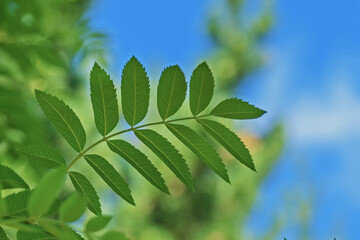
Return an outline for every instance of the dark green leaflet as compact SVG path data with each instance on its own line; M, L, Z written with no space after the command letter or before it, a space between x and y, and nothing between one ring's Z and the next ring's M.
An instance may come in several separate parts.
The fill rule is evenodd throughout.
M95 122L97 128L100 133L104 136L113 130L116 126L119 120L118 104L117 99L116 90L114 86L113 82L104 70L96 63L95 63L90 74L90 82L91 100L94 112Z
M209 104L212 98L214 89L214 78L209 67L205 61L196 67L192 74L190 82L190 108L193 115L195 116L202 112Z
M118 154L125 160L129 163L145 178L152 184L160 190L168 194L170 193L166 185L164 180L159 172L149 160L145 154L144 154L129 143L125 141L121 140L112 140L107 142L110 149L114 152Z
M171 66L166 68L162 73L159 82L157 92L157 104L159 113L162 119L164 120L177 112L183 103L186 97L187 85L184 74L177 64L176 66Z
M111 189L121 197L128 202L133 205L135 205L131 192L128 185L123 178L114 168L110 163L100 156L99 155L95 155L91 154L93 155L85 155L84 157L87 162L100 176L111 188Z
M236 134L220 123L211 120L199 119L198 122L202 124L206 131L217 141L233 155L237 159L246 166L255 171L255 167L251 156L248 150L241 140Z
M231 98L225 100L220 103L211 111L211 115L212 115L225 118L236 119L250 119L257 118L263 115L266 111L260 109L240 99L235 98Z
M167 128L186 146L192 151L212 169L216 173L222 178L226 181L230 183L226 168L221 159L216 152L207 141L206 139L190 128L183 125L175 124L166 124Z
M141 63L133 56L126 64L122 72L121 89L122 108L125 119L130 126L134 126L142 120L143 120L146 115L148 110L150 93L149 80L145 70Z
M36 97L39 104L45 114L50 120L68 143L73 147L73 149L79 152L83 149L86 141L86 134L84 129L79 119L70 107L61 100L56 97L36 89Z
M77 172L73 171L72 170L69 174L71 180L77 192L87 201L89 210L93 212L93 213L97 215L101 215L101 207L100 203L99 198L96 191L87 178L83 175Z
M0 190L3 189L22 188L29 189L29 187L25 181L16 173L11 169L10 168L3 165L0 165Z
M146 129L144 130L136 130L135 135L152 151L166 164L181 181L193 191L194 189L193 183L190 171L188 166L182 155L178 151L168 140L153 130Z

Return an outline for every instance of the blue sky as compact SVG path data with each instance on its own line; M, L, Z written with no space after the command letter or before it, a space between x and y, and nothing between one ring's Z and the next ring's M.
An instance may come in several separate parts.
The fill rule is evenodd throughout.
M336 236L340 239L355 239L359 237L360 195L359 187L360 177L360 76L360 23L359 18L360 0L339 1L312 0L294 1L279 0L274 2L275 25L262 47L267 57L267 64L250 78L237 92L239 96L268 110L267 117L255 122L253 128L266 129L269 123L280 119L284 122L287 133L287 147L280 161L262 188L257 203L247 225L247 231L254 232L268 227L273 215L285 204L284 193L298 191L303 197L311 199L312 207L309 228L311 239L331 239ZM136 55L146 65L155 66L150 74L159 74L163 67L173 64L179 64L187 74L212 46L206 34L205 17L216 1L147 1L143 0L131 1L118 1L105 0L95 2L92 10L89 14L92 26L105 32L109 37L108 45L112 57L110 68L113 75L119 76L123 65L132 55ZM299 226L289 224L279 236L288 236L289 240L299 238ZM286 212L286 216L291 220L297 219L296 213Z

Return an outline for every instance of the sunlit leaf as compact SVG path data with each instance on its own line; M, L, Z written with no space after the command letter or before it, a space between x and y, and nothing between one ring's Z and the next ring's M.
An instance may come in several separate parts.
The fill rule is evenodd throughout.
M107 216L103 215L104 216L96 216L92 218L86 223L85 227L85 231L90 232L96 232L106 227L106 226L110 221L112 218L111 216Z
M113 82L104 70L96 62L92 69L90 76L90 82L91 100L94 112L95 122L97 128L100 133L104 136L113 130L116 126L118 122L119 118L118 105L116 91Z
M246 166L255 171L255 167L251 156L248 150L244 144L241 140L236 134L220 123L210 120L199 119L198 122L200 122L208 133L226 149L238 160Z
M20 229L17 233L17 240L56 240L56 238L47 233L45 233L42 229L33 227L35 228L33 232L21 230Z
M44 214L49 210L53 203L56 197L59 193L63 184L64 177L65 171L62 167L48 172L43 176L38 185L31 194L28 203L28 208L30 215L36 217L40 216Z
M100 203L99 198L94 187L93 187L88 179L83 175L77 172L73 171L72 170L69 174L71 180L77 192L87 201L89 210L93 212L93 213L97 215L101 215L101 207Z
M162 119L164 120L177 112L183 103L186 97L187 85L184 74L177 64L176 66L171 66L167 68L162 72L159 82L157 92L157 104L159 113Z
M263 115L266 111L260 109L240 99L235 98L231 98L225 100L220 103L211 111L211 115L212 115L225 118L236 119L252 119L257 118Z
M111 164L102 157L98 155L85 155L84 157L88 163L100 176L111 188L111 189L121 197L128 202L133 205L135 205L131 192L128 185L121 175L117 172Z
M166 124L167 128L186 146L195 154L216 173L226 181L230 183L230 181L225 166L215 150L213 149L206 139L190 128L183 125L175 124Z
M206 62L203 62L196 67L192 74L190 82L190 107L192 114L196 116L204 110L209 104L212 98L214 90L214 78L211 71Z
M25 181L16 173L13 170L6 166L2 165L0 165L0 190L3 189L21 188L25 188L27 189L29 188Z
M75 192L66 199L62 204L59 211L59 219L63 221L64 222L73 222L77 220L82 216L85 211L87 207L87 203L84 198L82 198L79 194Z
M129 125L133 126L143 120L147 113L149 104L149 95L150 93L149 80L145 70L142 64L133 56L126 64L122 72L121 89L122 108L125 119Z
M178 151L168 140L156 132L149 129L143 130L136 130L135 135L152 151L161 159L180 180L194 192L194 188L193 183L190 171L188 166L182 155Z
M161 175L156 168L149 160L145 154L144 154L129 143L125 141L121 140L112 140L107 142L108 146L114 152L118 154L125 160L129 163L145 178L152 184L160 190L168 194L170 193L166 185L164 180Z
M25 147L22 147L17 150L19 151L23 154L30 160L32 164L37 164L50 168L55 168L66 165L64 158L58 150L54 148L46 146L29 146Z
M70 227L62 222L52 219L45 219L43 218L38 220L41 226L48 232L52 235L55 236L57 240L82 240L85 238L83 238L76 232Z
M50 120L68 143L77 151L80 152L83 148L85 144L86 140L86 136L85 131L79 119L70 107L61 100L56 97L36 89L36 96L38 102L45 114Z

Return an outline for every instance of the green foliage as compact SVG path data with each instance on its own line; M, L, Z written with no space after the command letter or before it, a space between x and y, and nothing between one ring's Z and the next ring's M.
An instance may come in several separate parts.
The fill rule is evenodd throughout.
M104 228L109 223L112 218L111 216L107 216L103 215L101 216L96 216L92 218L86 223L85 227L85 231L90 232L96 232Z
M66 199L61 206L59 212L59 219L63 221L64 222L73 222L79 219L83 214L87 208L87 205L84 199L75 192Z
M56 168L62 166L66 166L65 160L64 159L60 152L56 149L48 146L25 146L27 147L22 147L17 150L22 153L30 160L32 164L38 164L48 168Z
M83 175L77 172L73 171L72 170L69 174L71 180L76 190L86 201L88 205L90 211L97 215L100 215L102 211L101 210L101 204L100 206L99 198L95 189L91 184L89 180Z
M211 71L206 62L202 62L204 63L199 64L193 72L191 77L190 84L190 108L193 115L195 116L202 112L209 104L212 98L214 90L214 78Z
M0 225L0 239L4 240L8 240L8 238L5 232L1 227Z
M99 175L110 187L111 189L121 197L128 202L133 205L135 205L131 192L128 185L123 178L115 169L110 163L103 158L101 156L92 154L93 155L85 155L84 157L87 162Z
M149 129L145 129L143 130L136 130L135 135L168 166L171 171L186 185L194 192L194 188L193 183L190 171L188 166L182 155L178 151L168 140L161 135L154 131Z
M16 173L12 169L2 165L0 165L0 190L3 189L21 188L25 188L28 189L29 187L21 177Z
M207 165L216 173L222 178L226 181L230 183L230 181L225 166L215 150L211 146L206 139L196 132L190 128L183 125L175 124L167 124L168 129L186 146L192 151Z
M90 81L91 99L93 107L96 127L100 133L104 136L113 130L116 126L119 120L118 105L117 101L116 90L112 81L105 71L96 63L95 63L90 74Z
M211 112L211 116L212 115L225 118L236 119L252 119L257 118L262 116L266 111L260 109L240 99L232 98L231 99L227 99L218 104Z
M75 150L79 152L83 149L86 141L86 136L85 131L79 119L70 107L56 97L36 89L36 97L38 102L45 114L47 116L64 138L71 146Z
M106 233L101 237L101 240L130 240L130 239L126 237L123 233L116 231L110 231Z
M255 171L255 167L251 156L248 150L244 144L238 136L233 132L222 124L215 121L210 120L206 120L198 120L209 134L225 148L237 159L246 166Z
M183 103L186 97L187 85L184 73L182 71L178 65L174 65L164 69L161 75L158 86L157 93L157 105L160 116L164 120L177 112Z
M49 172L44 175L39 184L31 194L29 200L28 204L29 212L31 216L38 217L44 214L49 210L55 199L61 190L64 178L64 168L59 168Z
M146 155L129 143L123 140L113 140L107 142L110 149L114 152L118 154L125 160L130 164L145 178L152 184L160 190L168 194L170 193L166 185L164 180L161 175L157 169L150 161Z
M9 195L4 199L6 203L7 210L6 215L15 217L26 216L27 214L27 210L28 208L27 203L31 192L28 190L24 190L26 191L20 191L20 192Z
M146 71L142 64L133 56L126 64L124 68L122 73L121 90L122 102L122 106L124 117L127 122L130 126L134 126L142 120L143 120L147 113L149 104L149 96L150 92L149 81Z

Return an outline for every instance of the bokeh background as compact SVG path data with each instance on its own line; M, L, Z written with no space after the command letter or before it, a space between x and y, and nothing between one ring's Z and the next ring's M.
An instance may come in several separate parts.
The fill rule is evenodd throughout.
M208 61L216 79L216 89L219 99L213 100L212 104L225 97L236 96L267 110L267 114L257 120L237 122L232 126L250 149L258 170L256 175L235 162L219 148L228 166L233 184L229 186L213 175L191 153L184 153L189 159L197 190L195 194L184 188L169 174L165 175L173 196L164 196L135 175L127 165L120 164L117 157L100 148L128 178L137 204L136 208L126 205L99 182L93 180L100 189L105 212L117 214L111 225L134 239L205 239L209 240L248 239L353 239L359 238L360 194L359 188L360 150L360 59L360 23L359 18L360 2L355 0L253 1L238 0L154 1L74 0L70 1L2 0L0 4L0 152L1 162L27 174L27 181L35 184L45 171L30 164L14 151L18 145L50 142L68 153L68 149L43 116L34 99L34 87L49 91L67 100L81 118L90 137L98 138L93 123L93 115L89 116L88 75L94 61L98 61L108 70L115 82L120 83L122 67L133 54L144 64L152 81L154 90L162 69L176 63L183 69L188 81L194 67L204 60ZM74 225L81 225L85 217ZM147 118L156 118L156 112ZM69 185L68 192L74 191ZM75 156L70 152L68 158Z

